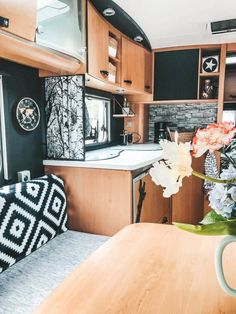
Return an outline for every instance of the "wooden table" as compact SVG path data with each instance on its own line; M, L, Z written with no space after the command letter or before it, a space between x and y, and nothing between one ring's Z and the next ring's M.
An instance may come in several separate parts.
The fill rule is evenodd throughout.
M125 228L95 252L72 273L45 301L36 311L36 313L51 314L57 313L102 314L145 314L194 314L204 313L208 314L225 313L236 314L236 299L227 295L221 289L217 281L214 268L214 250L221 237L206 237L194 235L180 230L173 226L154 224L135 224ZM230 284L236 288L236 245L233 244L226 248L224 255L225 272Z

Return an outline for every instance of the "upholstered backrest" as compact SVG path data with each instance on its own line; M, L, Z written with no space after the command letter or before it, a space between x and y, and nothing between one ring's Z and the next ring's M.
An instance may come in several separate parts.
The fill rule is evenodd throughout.
M24 257L37 249L57 235L67 230L65 225L67 220L66 205L66 198L63 181L55 175L48 175L30 181L4 187L0 189L0 273L4 270Z

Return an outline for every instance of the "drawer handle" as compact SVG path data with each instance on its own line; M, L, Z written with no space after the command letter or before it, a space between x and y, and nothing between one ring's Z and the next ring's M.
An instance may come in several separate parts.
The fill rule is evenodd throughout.
M232 98L236 98L236 95L232 95L231 93L230 97Z
M130 80L124 80L124 83L130 84L131 86L132 82L131 80Z
M109 74L109 72L105 70L100 70L100 73L104 76L108 76Z
M10 27L9 26L9 19L4 17L0 16L0 26L6 28Z
M151 86L147 85L146 84L145 89L150 89L150 87Z

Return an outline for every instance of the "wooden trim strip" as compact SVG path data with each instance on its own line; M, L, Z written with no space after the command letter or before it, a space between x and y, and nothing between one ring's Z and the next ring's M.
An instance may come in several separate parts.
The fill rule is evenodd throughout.
M135 95L131 97L128 97L129 102L132 103L141 104L139 103L146 104L153 104L160 105L167 104L165 105L182 104L216 104L218 103L218 99L197 99L179 100L170 100L154 101L150 100L138 99L140 98L136 96L138 95ZM134 97L135 96L137 97Z
M231 43L227 44L227 51L230 52L236 52L236 43Z
M61 56L55 53L51 50L48 50L37 45L35 43L20 39L15 36L11 36L1 31L0 34L0 43L1 41L0 50L0 57L5 59L36 68L58 73L58 71L67 72L69 74L73 74L79 71L80 66L80 62L78 60Z
M153 49L153 52L172 51L181 50L198 49L220 49L221 47L221 45L219 44L214 44L210 45L193 45L181 46L171 47L157 48Z
M219 83L218 102L218 107L217 120L218 122L222 121L223 112L224 102L224 93L225 75L226 63L227 45L225 44L223 44L221 48L220 61L220 70Z
M153 49L153 52L170 51L181 50L198 49L220 49L221 45L220 44L218 45L212 44L214 45L198 45L182 46L171 47L157 48Z

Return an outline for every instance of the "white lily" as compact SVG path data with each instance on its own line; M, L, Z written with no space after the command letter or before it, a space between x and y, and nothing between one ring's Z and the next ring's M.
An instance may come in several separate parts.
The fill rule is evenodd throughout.
M163 197L169 197L173 194L177 193L182 185L182 181L185 176L190 176L193 172L191 165L192 159L190 153L191 146L190 142L188 143L178 143L178 138L177 133L175 137L175 142L171 142L166 140L161 141L160 144L163 150L162 160L157 162L153 164L153 168L150 169L150 174L153 180L157 185L161 185L164 189Z

